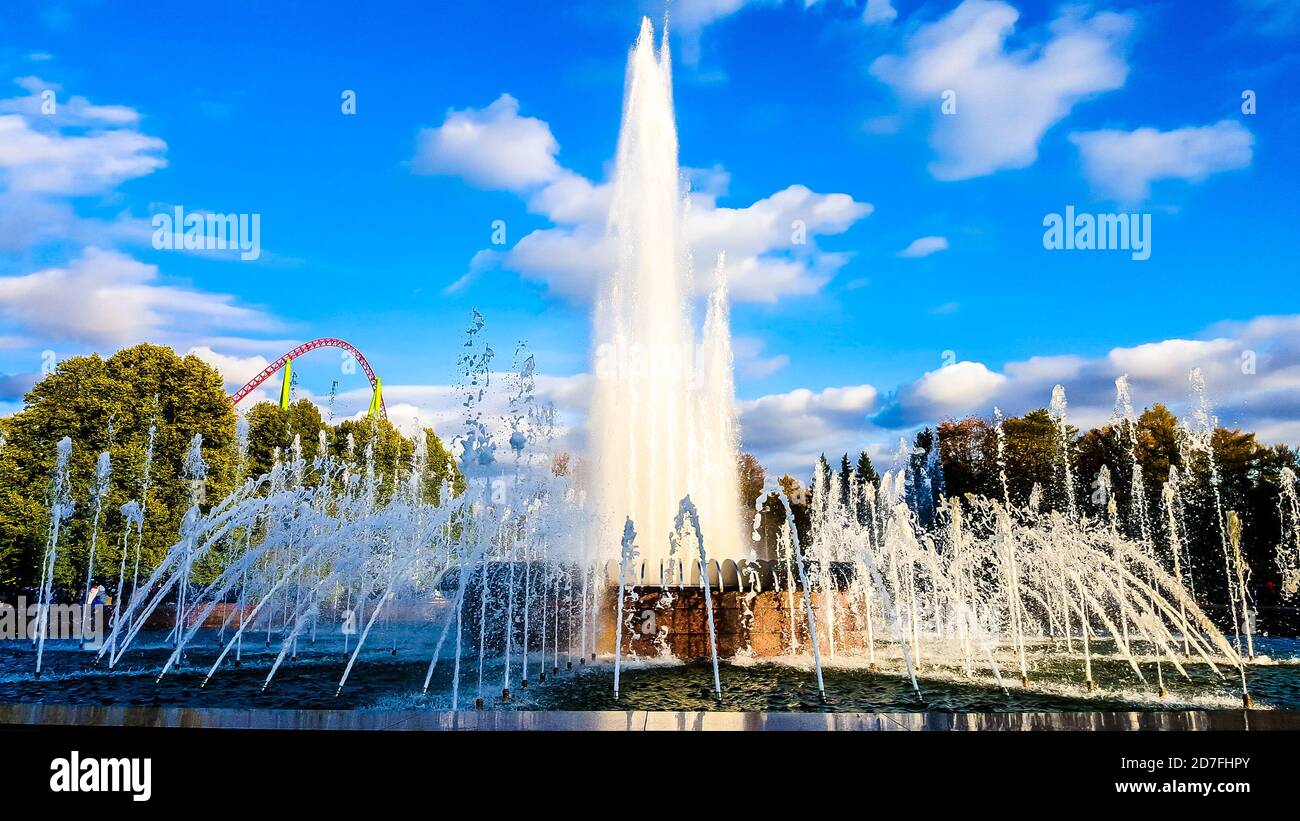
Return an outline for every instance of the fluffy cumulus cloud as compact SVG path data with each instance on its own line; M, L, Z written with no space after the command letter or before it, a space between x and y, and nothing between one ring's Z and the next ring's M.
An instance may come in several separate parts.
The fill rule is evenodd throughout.
M869 444L864 434L868 424L868 416L877 409L880 397L876 388L868 384L854 386L832 387L816 392L803 388L740 402L739 409L743 448L755 454L771 471L804 476L819 453L857 452Z
M960 362L930 373L900 387L871 419L873 424L887 429L902 429L972 414L988 416L995 404L1008 414L1019 414L1048 404L1055 383L1066 388L1072 423L1084 428L1104 424L1114 411L1115 378L1127 374L1137 407L1162 402L1178 412L1186 412L1189 394L1189 372L1201 368L1223 424L1257 431L1266 442L1300 443L1300 423L1295 421L1300 404L1300 315L1257 318L1248 322L1220 324L1192 338L1163 340L1110 350L1105 356L1087 357L1068 355L1031 358L1008 363L998 372L979 362Z
M1036 160L1040 139L1086 97L1122 87L1128 71L1123 49L1134 23L1129 15L1105 11L1090 13L1082 6L1067 6L1043 33L1016 32L1019 11L1001 0L966 0L945 16L917 28L907 39L901 53L879 57L871 65L872 74L893 88L905 101L934 110L930 144L938 156L929 168L936 179L959 180L1029 166ZM942 114L945 96L956 109Z
M0 318L22 333L43 343L57 341L114 347L146 340L165 341L216 330L264 331L276 324L261 311L238 305L230 295L210 293L162 282L157 268L115 251L91 247L66 265L50 267L25 275L0 277Z
M86 215L86 195L108 195L119 184L165 167L166 142L139 129L140 113L126 106L93 104L83 96L65 95L59 84L28 76L14 81L23 93L0 100L0 252L22 252L31 248L60 242L104 247L147 243L150 233L149 222L122 211L107 215Z
M1215 173L1249 167L1252 160L1254 136L1236 120L1224 120L1208 126L1187 127L1166 131L1145 127L1133 131L1103 130L1072 134L1070 139L1079 148L1088 180L1099 193L1124 201L1137 201L1147 197L1153 180L1178 179L1198 183Z
M413 167L419 173L456 175L480 187L516 191L553 180L561 171L555 159L559 147L546 122L535 118L520 116L518 100L508 94L503 95L482 110L449 111L442 126L420 130Z
M1061 383L1067 392L1069 422L1084 429L1105 424L1114 412L1116 377L1127 374L1137 409L1161 402L1184 417L1190 413L1189 371L1201 368L1220 424L1256 432L1262 442L1300 445L1300 315L1263 317L1213 326L1194 338L1164 340L1114 349L1101 356L1037 356L1009 363L997 371L980 362L959 362L924 374L884 395L869 385L826 388L818 392L802 388L738 402L744 448L753 453L773 472L806 477L816 457L867 450L881 470L891 467L901 437L909 442L918 428L973 414L989 418L995 405L1009 416L1048 406L1053 386Z
M186 355L194 355L218 370L227 386L233 389L241 387L255 377L270 364L270 360L261 355L240 356L235 354L219 353L207 344L189 348Z
M1006 376L989 370L984 364L976 362L957 362L934 371L927 372L915 381L900 388L883 411L876 416L875 422L886 427L903 427L917 422L955 415L963 415L971 408L982 407L1007 380Z
M24 93L0 100L0 254L11 256L20 272L35 248L58 248L45 268L0 277L0 347L30 348L91 346L104 351L146 340L186 347L221 332L263 332L277 324L259 309L239 305L233 297L167 281L157 267L140 262L119 248L147 244L153 230L148 221L125 210L97 213L116 199L116 186L166 167L164 140L140 131L141 114L128 106L96 104L81 96L65 94L60 85L35 77L21 77L15 82ZM206 347L209 357L221 356Z
M448 286L449 291L461 290L496 266L515 271L526 279L541 283L553 294L580 301L592 298L598 281L616 266L617 247L607 228L612 187L608 181L596 182L557 164L558 146L547 123L520 115L517 101L505 94L483 110L452 111L442 126L422 132L413 165L416 172L456 176L484 188L510 190L524 199L530 211L546 217L554 225L528 233L506 252L484 251L474 257L467 273ZM731 296L740 301L774 302L786 296L816 293L848 260L847 255L821 250L816 238L840 234L871 213L872 206L843 193L822 194L795 184L743 207L722 207L716 203L730 180L724 167L714 166L708 169L683 169L693 188L685 229L696 260L710 263L725 250Z
M102 193L129 179L143 176L165 166L166 143L137 129L139 114L124 106L97 106L76 95L60 103L58 86L28 76L17 81L29 94L0 101L0 179L6 192L73 195Z

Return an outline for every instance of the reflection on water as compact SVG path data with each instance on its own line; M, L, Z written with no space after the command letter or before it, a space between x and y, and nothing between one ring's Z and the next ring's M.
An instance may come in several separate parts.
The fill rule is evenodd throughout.
M547 665L548 682L537 681L537 659L529 689L515 684L509 705L500 703L501 671L499 660L487 659L480 690L475 660L462 673L462 692L472 698L480 694L493 709L829 712L1020 712L1214 710L1239 707L1233 676L1216 677L1205 664L1187 665L1192 681L1166 679L1170 696L1162 703L1151 684L1142 684L1126 661L1105 654L1104 646L1092 662L1099 689L1092 694L1083 690L1079 666L1059 656L1044 655L1031 664L1029 689L1010 679L1004 692L988 672L966 679L959 659L947 664L928 663L920 674L921 698L912 689L900 659L880 657L879 670L870 670L859 660L848 666L826 665L826 704L820 700L810 662L805 658L730 663L721 668L723 699L714 700L710 665L655 660L625 662L620 699L612 698L613 670L607 659L567 669L568 656L560 655L558 676ZM414 626L402 636L379 636L360 660L350 685L336 698L338 677L347 660L341 642L323 638L315 645L304 642L296 659L285 664L267 691L260 690L279 646L246 645L241 667L225 667L204 687L199 686L218 649L215 632L192 644L184 667L157 680L159 661L171 651L162 634L144 637L113 673L93 665L94 654L60 642L46 645L46 673L38 682L32 675L30 643L13 641L0 643L0 701L57 704L331 709L446 709L450 703L452 664L439 664L427 695L419 694L432 646ZM1256 643L1260 657L1248 672L1257 707L1300 710L1300 640L1262 638Z

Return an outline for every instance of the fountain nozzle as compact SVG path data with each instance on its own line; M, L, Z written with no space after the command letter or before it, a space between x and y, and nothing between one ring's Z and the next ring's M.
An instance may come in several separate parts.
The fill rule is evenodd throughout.
M1030 685L1030 681L1028 675L1022 675L1022 687L1028 688Z
M1253 699L1249 693L1243 693L1243 709L1253 709Z
M476 710L481 711L484 709L484 701L482 697L478 697L475 701L475 706Z
M1087 691L1092 692L1096 690L1097 686L1095 681L1089 678L1086 682Z
M527 689L528 685L528 680L526 679L522 679L521 682L521 686L523 689Z
M503 688L502 693L502 703L510 703L510 692L509 688Z

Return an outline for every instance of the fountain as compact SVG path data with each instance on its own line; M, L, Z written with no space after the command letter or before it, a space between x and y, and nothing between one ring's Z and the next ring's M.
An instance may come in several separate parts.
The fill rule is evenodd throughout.
M222 499L204 499L205 442L196 434L177 469L193 489L174 544L154 567L141 562L158 423L144 437L137 499L121 506L121 536L104 533L104 550L118 570L110 633L92 652L112 682L134 681L147 666L149 685L185 701L227 688L232 698L293 699L322 679L327 704L342 704L377 678L417 704L461 710L468 687L478 709L564 704L566 690L590 705L649 697L634 681L656 670L701 671L699 686L679 703L735 707L724 681L732 672L775 680L769 699L807 691L792 709L853 708L856 685L888 686L888 706L916 711L939 701L1016 707L1134 703L1189 706L1210 691L1252 705L1247 676L1270 675L1254 654L1239 518L1220 495L1204 378L1193 371L1194 422L1180 431L1184 473L1172 468L1163 487L1142 471L1130 385L1117 379L1113 427L1119 458L1098 468L1092 504L1076 482L1077 449L1063 385L1052 388L1044 445L1053 474L1014 494L1003 412L993 408L990 497L949 495L937 432L925 450L901 442L895 466L876 482L846 478L834 488L828 466L818 465L808 506L775 484L757 495L749 540L742 538L725 259L715 265L696 354L694 266L685 239L667 42L656 45L647 20L629 57L610 226L619 246L618 267L602 286L594 317L596 383L586 472L552 469L555 413L535 396L535 360L521 342L505 380L495 370L484 317L474 310L458 360L463 418L454 446L466 490L434 484L423 433L391 482L376 473L375 436L359 449L351 433L331 451L323 437L309 460L298 437L282 443L268 473L245 477L246 432L239 433L238 486ZM1197 597L1186 556L1192 463L1208 468L1208 505L1222 550L1226 602ZM65 523L75 510L68 460L74 443L66 437L57 444L38 616L47 612ZM1293 595L1300 554L1300 511L1293 473L1283 470L1279 502L1283 530L1277 556ZM110 464L103 455L90 495L92 563ZM489 412L495 391L509 399L504 419ZM46 635L37 632L34 672L40 676ZM1114 484L1131 491L1121 517ZM762 560L754 549L769 533Z
M690 308L695 286L694 265L685 237L686 202L682 194L671 84L671 60L666 34L656 54L653 28L646 18L628 60L622 125L619 137L609 224L618 245L617 267L600 288L593 321L595 391L592 399L590 447L596 508L601 511L596 542L610 556L618 544L620 523L629 515L637 525L643 557L654 566L668 557L668 531L679 501L688 494L695 500L703 528L710 533L712 555L719 559L743 559L736 464L738 455L724 263L718 260L698 357Z

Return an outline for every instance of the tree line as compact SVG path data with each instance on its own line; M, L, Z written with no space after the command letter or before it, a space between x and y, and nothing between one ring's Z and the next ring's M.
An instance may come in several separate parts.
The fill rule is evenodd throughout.
M1242 523L1241 549L1249 571L1247 586L1265 629L1285 623L1295 630L1293 607L1282 613L1284 580L1277 559L1279 546L1296 540L1282 484L1300 471L1300 452L1288 446L1261 444L1253 432L1217 427L1208 433L1208 447L1194 447L1187 430L1166 406L1156 403L1132 420L1119 420L1084 432L1059 424L1045 407L1001 420L1001 435L996 421L976 416L945 421L919 431L890 468L895 473L903 470L907 502L922 525L932 524L944 503L961 503L969 495L1008 501L1012 510L1065 513L1106 519L1131 539L1147 538L1159 556L1167 558L1171 541L1169 504L1175 505L1175 525L1190 589L1212 611L1228 598L1223 553L1226 512L1237 511ZM795 523L802 535L810 533L809 490L820 482L845 501L852 487L881 479L865 450L855 458L846 452L834 466L823 453L806 483L788 474L777 480L793 501ZM747 527L767 472L751 453L740 456L741 495ZM760 529L760 552L771 551L784 516L773 499L767 499ZM1165 486L1178 489L1176 498L1167 501Z
M269 471L277 459L286 460L296 435L308 467L306 481L317 481L312 462L319 452L322 432L328 454L366 470L367 453L373 458L381 503L414 465L416 444L384 419L353 419L327 423L316 404L304 398L284 409L269 401L252 406L241 423L226 393L220 373L193 354L182 357L168 347L143 343L120 351L106 358L95 355L67 358L26 394L22 411L0 420L0 591L19 591L36 585L49 535L51 485L58 441L67 436L72 442L69 477L75 513L62 527L54 583L66 591L77 590L85 579L94 525L92 493L100 454L107 451L112 471L102 496L93 577L102 582L116 582L126 526L121 507L133 501L145 510L143 529L124 543L133 563L138 548L142 575L154 569L178 539L181 522L196 489L181 469L192 437L200 435L207 472L200 491L202 509L226 496L241 482ZM446 480L458 494L465 486L448 448L431 429L425 429L425 493L435 503ZM223 556L214 552L211 566L195 568L198 582L215 572Z

